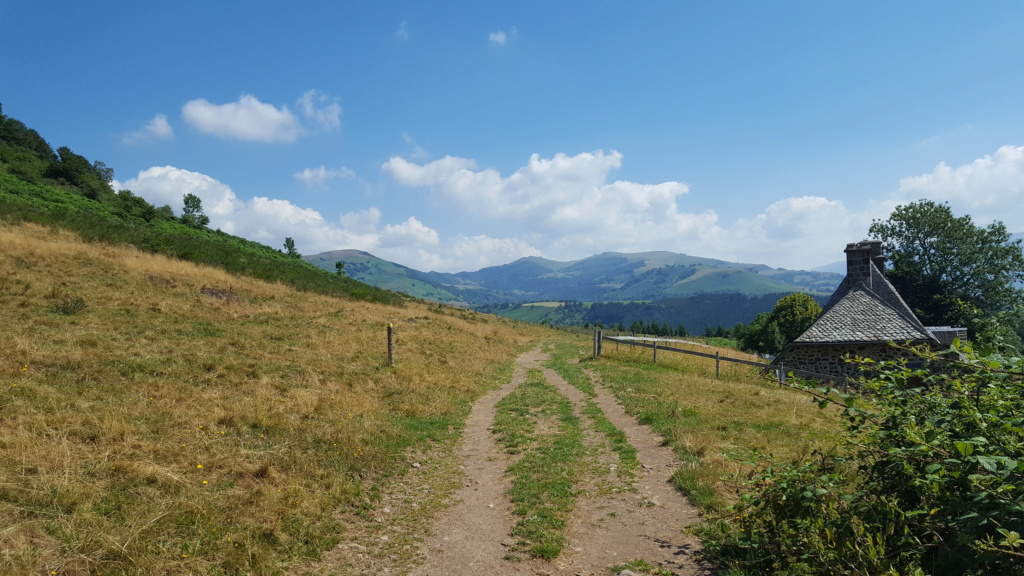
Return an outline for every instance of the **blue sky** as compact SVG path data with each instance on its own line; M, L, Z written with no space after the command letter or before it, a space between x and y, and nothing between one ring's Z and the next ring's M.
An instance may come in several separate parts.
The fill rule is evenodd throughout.
M606 251L662 250L791 268L809 268L841 259L844 244L864 238L872 218L885 218L897 204L930 197L984 224L1001 219L1013 233L1024 229L1024 2L600 2L102 2L0 2L0 100L5 114L22 120L52 143L114 167L118 186L179 211L184 193L199 194L213 226L280 248L289 235L303 254L353 247L422 270L471 271L533 254L566 261Z

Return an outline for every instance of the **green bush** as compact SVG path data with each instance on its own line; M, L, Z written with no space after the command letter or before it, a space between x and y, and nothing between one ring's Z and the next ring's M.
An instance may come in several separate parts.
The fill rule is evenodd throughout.
M904 364L883 363L874 367L878 376L864 384L863 397L839 396L835 390L809 388L821 406L839 404L848 430L842 445L799 462L780 464L763 454L751 455L746 494L729 510L729 517L706 523L700 530L710 556L734 574L843 574L1024 575L1024 438L1024 363L1021 359L979 355L967 345L940 356L922 352L935 370L909 368Z

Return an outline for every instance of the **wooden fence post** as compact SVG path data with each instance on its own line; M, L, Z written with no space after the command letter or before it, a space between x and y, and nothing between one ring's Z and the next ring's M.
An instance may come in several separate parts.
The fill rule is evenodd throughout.
M394 331L392 323L388 323L387 328L387 342L388 366L394 366Z
M597 343L597 356L600 357L603 353L603 330L598 328Z
M720 352L716 350L715 354L716 364L716 379L721 377L720 376Z
M593 334L592 343L592 358L596 359L598 354L597 341L598 336L598 332L595 327Z
M658 344L657 340L653 340L653 363L657 364L657 358Z

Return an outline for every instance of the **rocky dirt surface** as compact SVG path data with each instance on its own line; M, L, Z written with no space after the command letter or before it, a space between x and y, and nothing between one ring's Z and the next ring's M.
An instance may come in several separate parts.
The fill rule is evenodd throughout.
M607 487L621 482L615 475L616 457L607 450L599 456L597 469L606 469L607 478L591 477L576 506L570 523L569 546L555 561L531 560L512 562L505 559L514 540L509 534L515 521L505 495L508 486L503 474L509 459L497 446L490 431L497 402L522 382L529 367L541 369L549 383L572 401L578 414L587 396L567 383L555 371L541 367L543 353L538 349L519 357L515 374L506 386L478 401L467 424L459 456L466 476L464 486L454 494L457 502L440 516L423 548L426 560L411 573L418 576L435 576L447 574L534 575L609 575L611 567L638 559L679 576L705 573L693 557L699 545L695 537L682 534L682 527L697 520L697 511L668 481L679 464L671 449L661 445L661 438L628 416L611 394L599 386L596 401L610 421L627 434L642 466L634 482L636 491L611 490ZM595 432L585 427L589 445L601 443Z
M456 450L425 454L409 474L391 487L373 507L371 522L353 522L352 531L314 567L298 573L436 576L486 575L495 576L590 576L614 574L611 568L641 559L659 572L645 572L634 567L621 574L672 574L684 576L712 573L697 562L698 539L683 533L683 527L697 520L698 512L670 483L671 474L680 466L671 448L662 446L661 438L629 416L591 374L598 396L593 399L611 422L628 436L629 441L637 450L641 467L631 481L617 475L618 457L605 446L603 437L593 430L582 409L587 397L542 363L547 356L538 348L519 357L510 382L479 399L468 418L461 442ZM568 526L569 545L556 560L530 559L512 551L516 540L510 534L516 521L506 492L510 486L504 472L513 460L497 445L492 430L497 403L524 382L529 369L540 369L549 383L571 400L581 421L587 444L595 454ZM429 533L421 540L417 532Z

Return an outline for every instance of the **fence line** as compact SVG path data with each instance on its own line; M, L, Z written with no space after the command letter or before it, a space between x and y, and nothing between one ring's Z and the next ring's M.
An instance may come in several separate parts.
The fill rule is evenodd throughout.
M653 349L653 361L657 363L657 354L659 350L686 354L715 360L715 370L716 378L720 378L720 365L722 361L759 367L766 371L774 372L779 383L783 385L786 381L787 374L817 380L826 380L841 385L847 390L852 382L846 378L796 369L787 370L781 362L776 368L767 363L740 359L723 356L717 351L713 354L660 345L658 339L651 339L652 343L647 343L631 337L621 337L603 336L603 330L598 329L594 334L594 358L600 356L602 351L602 342L606 341Z
M659 345L657 340L652 344L630 338L624 338L605 336L598 331L594 341L601 340L641 347L657 350L682 353L716 360L743 364L761 367L768 367L766 363L721 356L719 352L713 353L707 353L694 351L662 345ZM599 345L595 350L597 353L600 349Z

